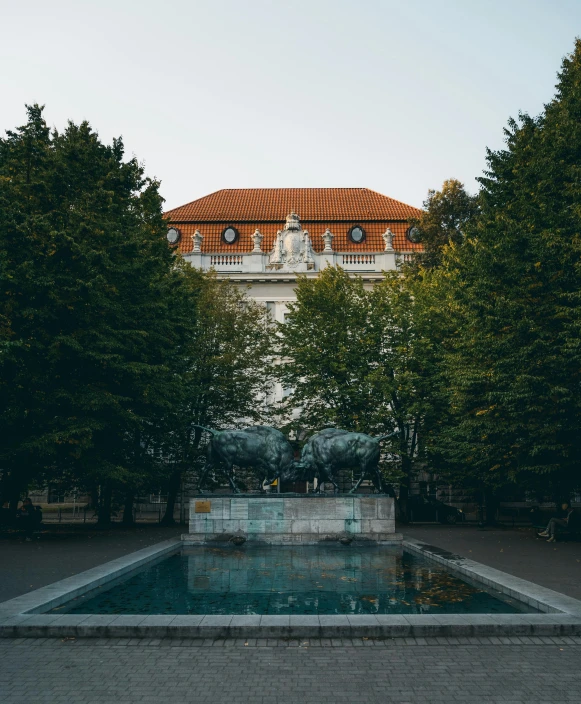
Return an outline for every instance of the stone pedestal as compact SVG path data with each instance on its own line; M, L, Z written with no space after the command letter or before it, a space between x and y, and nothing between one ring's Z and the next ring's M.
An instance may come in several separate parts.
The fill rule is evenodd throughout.
M335 495L331 496L290 494L275 494L270 496L258 495L208 496L193 497L190 501L189 532L181 537L190 544L204 544L244 539L249 542L260 542L272 544L316 544L327 541L386 544L399 543L403 535L395 533L395 521L394 498L383 495Z

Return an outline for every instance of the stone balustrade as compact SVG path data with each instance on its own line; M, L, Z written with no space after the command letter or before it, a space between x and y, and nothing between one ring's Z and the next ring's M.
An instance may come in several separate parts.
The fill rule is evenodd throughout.
M258 252L227 254L192 252L183 255L194 267L206 270L213 269L217 272L270 275L283 274L294 274L320 271L328 265L333 266L340 266L347 271L375 272L379 274L383 271L396 269L396 253L392 251L369 253L347 253L323 251L312 255L312 262L304 262L291 266L271 264L269 254Z

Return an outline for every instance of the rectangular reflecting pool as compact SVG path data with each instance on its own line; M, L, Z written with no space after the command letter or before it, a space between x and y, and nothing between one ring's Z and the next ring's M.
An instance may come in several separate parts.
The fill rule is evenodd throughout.
M388 614L515 613L536 612L532 608L501 593L461 579L434 562L396 548L383 547L307 546L303 547L269 546L215 547L203 546L186 548L115 581L109 583L54 609L53 613L110 614L154 614L269 615L308 614L327 615Z

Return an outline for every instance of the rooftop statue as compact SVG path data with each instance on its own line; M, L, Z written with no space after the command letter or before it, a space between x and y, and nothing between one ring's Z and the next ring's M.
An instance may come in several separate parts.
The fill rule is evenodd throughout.
M322 482L330 482L338 490L336 478L338 469L347 469L358 468L361 474L355 486L350 493L355 492L366 477L370 478L378 491L383 492L383 484L381 474L379 470L380 446L381 441L393 437L396 433L375 437L364 434L333 428L328 428L317 433L310 438L303 448L300 461L295 464L295 470L298 475L296 480L312 481L316 477L319 481L319 489Z
M255 426L243 429L217 431L196 424L198 428L211 434L207 452L207 461L199 481L200 490L208 473L213 470L223 470L234 493L239 493L234 476L233 467L255 469L258 480L265 479L271 484L277 477L284 481L292 480L294 476L294 455L292 447L283 434L275 428L264 426Z

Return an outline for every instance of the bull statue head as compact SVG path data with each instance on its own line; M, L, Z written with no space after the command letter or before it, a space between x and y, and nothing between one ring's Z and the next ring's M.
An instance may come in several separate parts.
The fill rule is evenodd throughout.
M293 481L300 482L304 481L307 482L312 482L316 476L314 469L310 463L307 463L302 460L294 461L290 471L293 476Z

